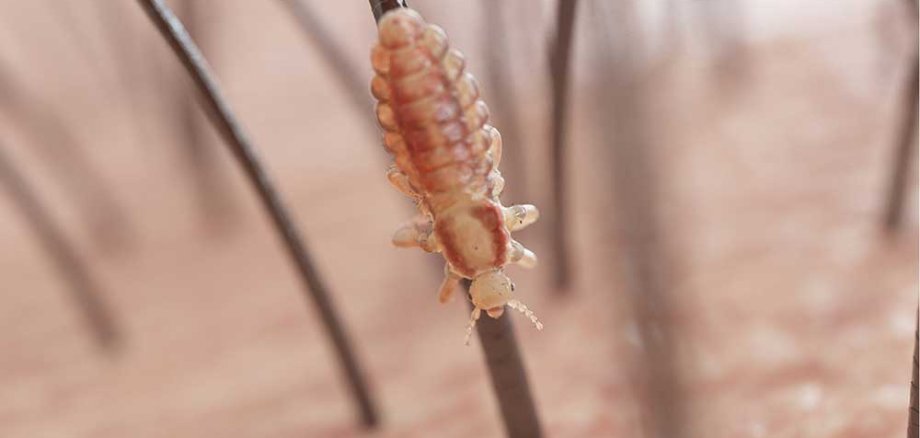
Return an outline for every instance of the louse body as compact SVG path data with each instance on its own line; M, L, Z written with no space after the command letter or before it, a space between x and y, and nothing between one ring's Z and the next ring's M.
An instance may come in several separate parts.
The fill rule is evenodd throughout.
M482 311L494 318L501 317L505 305L524 312L538 328L543 327L528 309L513 297L514 284L504 275L503 267L510 262L532 267L536 262L535 255L511 238L510 232L526 227L538 219L539 212L531 205L502 206L498 198L505 184L497 167L501 158L501 138L497 129L487 124L489 116L488 108L480 98L478 85L474 77L465 71L465 62L461 53L449 47L446 35L439 27L426 24L418 12L401 7L387 13L379 22L379 41L372 51L372 64L376 74L371 83L372 92L379 102L377 108L378 122L384 130L384 145L396 160L387 175L392 185L416 201L420 214L398 229L393 238L394 245L405 247L419 247L426 251L442 253L446 260L446 276L439 295L442 302L447 301L461 278L471 278L470 297L475 307L467 333L467 340Z

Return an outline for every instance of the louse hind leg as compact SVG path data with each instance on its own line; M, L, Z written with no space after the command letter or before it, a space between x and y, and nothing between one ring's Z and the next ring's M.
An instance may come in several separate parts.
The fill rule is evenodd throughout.
M492 187L491 194L493 198L498 198L501 194L505 185L505 181L498 169L502 158L502 140L499 131L493 127L488 125L485 127L490 138L489 155L492 161L492 170L490 174L490 178L492 182Z
M508 230L513 232L523 229L537 221L540 215L538 210L535 206L528 204L521 205L515 205L503 209L505 224Z
M422 216L418 216L402 225L395 231L391 242L396 246L405 248L418 247L427 252L439 252L436 236L433 232L433 224L429 218Z
M502 156L502 141L501 136L497 128L487 125L485 128L488 132L490 140L489 152L493 162L493 167L497 169L500 164Z
M418 199L419 196L412 187L406 174L401 171L395 166L391 166L387 171L387 178L391 185L404 194L414 199Z
M501 194L503 190L505 185L505 181L500 172L495 170L490 173L490 179L492 183L492 187L491 192L492 196L496 201Z
M537 262L537 258L535 254L516 241L511 241L511 250L509 258L509 262L515 263L526 268L532 268L536 266Z
M454 292L459 284L461 277L452 272L449 265L445 265L445 277L439 289L439 303L447 303L452 297Z

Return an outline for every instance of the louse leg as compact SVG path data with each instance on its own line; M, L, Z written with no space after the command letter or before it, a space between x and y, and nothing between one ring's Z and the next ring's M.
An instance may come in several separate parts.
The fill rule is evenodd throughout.
M389 168L387 172L387 178L391 185L399 191L412 199L415 203L417 208L422 215L430 215L430 214L426 206L422 201L422 197L412 186L407 175L401 171L394 165ZM433 250L425 250L431 253Z
M535 206L528 204L521 205L515 205L503 209L505 224L509 231L517 231L523 229L537 221L539 218L539 212Z
M496 170L500 164L502 156L502 141L500 133L495 127L488 125L486 127L490 137L490 144L489 151L493 162L493 166Z
M419 196L412 187L407 176L395 166L391 166L387 171L387 178L391 185L404 194L414 199L418 199Z
M445 265L445 277L439 289L439 303L447 303L452 297L454 292L459 284L461 277L452 272L449 265Z
M503 190L505 185L505 181L500 172L496 170L491 172L490 178L492 185L492 197L497 199L501 194Z
M481 316L481 308L475 307L471 314L469 323L467 329L465 341L465 345L469 345L472 334L472 332L475 327L478 320Z
M434 252L439 252L437 240L433 232L433 224L429 218L422 216L418 216L402 225L395 231L391 242L396 246L405 248L418 247L429 253Z
M535 254L516 241L511 241L511 250L509 258L509 262L515 263L526 268L532 268L536 266L537 262L537 258Z
M504 189L505 181L498 169L502 158L502 140L499 131L493 127L488 125L484 128L488 131L490 138L489 155L492 161L492 170L490 174L490 178L492 182L492 186L491 193L493 198L498 198Z

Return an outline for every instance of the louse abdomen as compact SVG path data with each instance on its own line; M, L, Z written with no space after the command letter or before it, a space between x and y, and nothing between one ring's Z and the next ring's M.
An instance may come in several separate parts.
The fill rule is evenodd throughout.
M386 146L395 157L396 164L409 178L411 183L429 195L458 191L483 193L487 190L488 176L493 167L487 153L495 135L485 128L489 116L487 107L479 98L479 91L475 79L464 71L464 59L458 51L449 49L446 37L439 27L427 25L416 13L403 13L385 17L380 24L380 43L374 48L372 59L376 75L372 82L372 92L379 101L377 112L378 120L387 133L384 138Z

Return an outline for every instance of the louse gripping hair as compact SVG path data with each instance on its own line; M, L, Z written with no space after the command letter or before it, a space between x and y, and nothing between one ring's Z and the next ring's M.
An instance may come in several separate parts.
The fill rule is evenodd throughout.
M389 11L379 22L379 40L371 55L375 75L370 89L377 100L377 119L384 132L384 146L394 157L395 164L386 173L391 184L416 202L420 214L401 226L393 236L394 245L402 247L418 247L428 252L441 253L446 260L445 277L439 295L441 302L448 301L461 278L471 279L470 298L474 306L467 332L467 341L482 310L495 319L501 316L505 305L524 313L539 330L543 328L531 311L513 296L514 284L504 275L503 267L510 262L533 268L537 256L510 237L510 232L524 228L537 220L540 212L532 205L501 206L499 198L505 183L498 169L501 158L501 137L497 129L488 124L489 110L481 99L477 80L465 70L465 59L458 50L450 48L445 32L437 26L427 24L417 12L405 7Z

